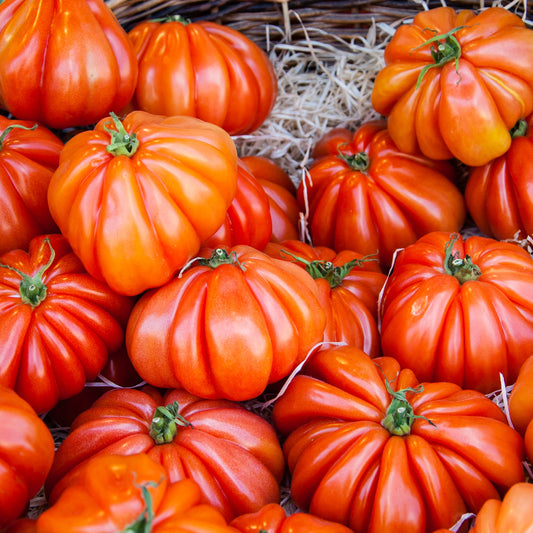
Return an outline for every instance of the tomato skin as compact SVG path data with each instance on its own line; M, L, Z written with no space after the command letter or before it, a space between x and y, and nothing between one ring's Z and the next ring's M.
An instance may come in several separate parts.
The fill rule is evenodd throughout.
M28 1L6 0L0 5L0 104L19 119L36 121L49 127L58 129L93 124L112 111L119 112L131 99L136 86L138 68L134 51L126 33L103 0L32 0Z
M533 261L527 252L518 245L475 235L464 240L458 235L451 252L460 259L469 256L473 264L478 266L481 274L478 278L463 283L445 270L447 244L452 242L453 236L445 232L431 232L397 254L393 272L386 282L380 307L381 327L381 345L383 353L397 358L403 366L410 367L421 381L448 381L486 393L501 389L500 372L507 383L514 383L523 362L533 350L532 302L533 298Z
M132 296L165 283L199 250L201 243L219 228L235 195L237 176L237 153L231 137L220 128L192 117L168 117L152 115L141 111L133 111L126 116L122 124L129 137L136 136L140 144L133 155L115 155L106 150L112 139L109 129L116 132L119 127L111 118L103 119L92 130L79 133L67 142L62 152L59 165L50 182L48 200L52 216L90 274L105 281L116 292Z
M0 466L0 529L22 515L30 501L40 490L52 465L54 454L54 441L49 429L29 404L10 388L0 385L0 453L1 457Z
M533 354L525 359L519 370L518 375L514 383L508 400L509 412L513 425L518 432L524 434L529 423L533 418Z
M152 516L147 526L152 533L169 533L173 531L201 531L207 533L229 533L234 532L220 512L212 506L204 502L199 486L190 478L171 483L163 466L146 454L139 453L127 456L105 454L94 457L81 468L70 486L66 488L57 501L40 515L36 522L36 533L50 533L60 531L67 533L101 533L121 531L139 521L141 516L147 508L147 503L140 488L144 486L150 495Z
M526 69L533 59L533 33L519 17L500 7L493 7L476 14L470 10L455 10L451 7L440 7L418 13L411 23L401 25L385 49L385 67L377 74L371 98L374 110L389 118L389 130L393 140L401 150L410 153L421 152L432 159L448 159L453 156L468 166L481 166L504 154L511 144L510 130L519 119L528 116L533 110L533 78ZM431 55L435 44L428 42L431 37L450 33L460 48L460 52L450 54L450 60L441 64ZM437 41L447 47L449 38Z
M192 395L181 389L167 390L163 397L154 387L140 389L117 389L104 393L93 405L74 420L70 433L58 448L45 488L49 501L54 503L77 476L80 468L91 456L117 453L125 456L143 452L163 465L171 482L189 477L199 484L206 501L218 509L228 520L239 514L255 511L265 504L279 501L279 483L284 472L283 454L275 431L265 419L247 410L240 404L224 400L207 400ZM191 425L178 427L173 440L158 445L150 435L150 427L158 407L175 403L179 404L179 413Z
M105 365L110 353L118 349L124 341L124 332L133 304L133 299L115 293L105 284L89 275L62 235L53 234L34 237L30 243L28 250L13 250L0 257L0 287L0 328L2 335L0 346L0 384L12 388L40 414L54 407L60 399L72 397L83 389L85 382L95 378ZM41 279L46 288L46 294L43 300L35 306L23 301L20 286L22 275L6 267L14 268L30 277L34 277L51 259L51 246L56 256L43 273Z
M53 172L58 165L60 153L64 144L58 137L45 127L29 121L12 120L0 115L0 135L5 135L0 145L0 215L2 238L0 246L0 254L19 248L26 249L31 239L40 234L57 232L58 228L50 214L47 203L47 190ZM36 126L34 130L28 129Z
M471 167L465 189L465 199L468 211L476 225L485 235L500 240L519 238L524 238L533 232L533 205L531 201L533 193L533 182L530 177L533 154L533 115L531 115L523 123L525 127L525 134L514 137L508 150L502 155L481 166Z
M144 294L134 307L126 330L126 344L131 361L139 375L150 384L159 387L182 387L194 394L207 398L224 398L236 401L245 401L259 396L270 383L276 382L289 374L305 357L310 349L323 339L325 316L319 300L316 284L310 275L297 266L244 245L239 245L232 248L203 251L204 257L215 256L219 250L227 257L226 261L214 267L197 263L165 285Z
M139 65L139 75L133 107L156 114L194 116L222 127L232 136L254 132L264 121L274 106L278 94L277 79L274 69L266 53L242 33L227 26L205 21L184 23L176 20L161 22L148 21L137 24L128 34L133 44Z
M402 369L395 359L388 357L372 358L354 347L343 346L323 349L314 354L302 372L294 378L273 406L273 423L284 439L283 449L291 475L291 496L298 507L315 515L347 525L355 532L382 533L405 531L430 532L438 528L451 527L466 511L477 512L486 499L500 497L512 485L525 479L522 464L524 449L520 435L506 423L505 415L497 405L478 391L462 389L457 385L444 382L419 382L410 369ZM393 397L385 386L385 377L394 391L410 388L405 394L415 417L409 432L402 435L392 435L382 423Z
M303 179L298 188L298 199L301 210L306 211L306 195L309 203L308 221L311 238L314 245L326 246L338 251L349 249L367 255L379 252L379 259L384 271L390 266L395 250L410 244L425 233L438 230L449 231L458 231L462 226L466 217L466 208L462 194L453 182L455 175L454 167L447 161L433 161L421 155L409 155L401 151L395 146L383 121L371 121L362 125L353 135L352 141L348 145L339 144L340 151L344 156L367 155L368 167L359 169L334 154L318 158L310 167L308 176Z
M524 440L527 459L531 462L533 462L533 421L530 421L527 426L524 436Z
M307 533L312 531L314 533L352 533L352 530L341 524L321 519L308 513L300 512L296 512L287 516L285 511L281 505L276 503L272 503L265 506L257 512L240 515L231 521L229 524L241 533L256 533L260 531L266 533Z

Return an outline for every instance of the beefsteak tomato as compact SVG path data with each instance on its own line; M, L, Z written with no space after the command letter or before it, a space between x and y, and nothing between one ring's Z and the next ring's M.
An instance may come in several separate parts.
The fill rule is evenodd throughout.
M456 10L451 7L439 7L419 12L411 22L400 25L385 49L385 67L377 74L371 97L372 105L377 112L388 117L389 133L399 149L407 153L422 153L433 159L448 159L454 157L469 166L480 166L505 153L511 144L510 130L520 118L528 116L533 110L533 75L529 66L533 61L533 32L519 16L502 7L491 7L477 14L471 10Z
M19 119L36 121L52 128L60 129L93 124L113 111L119 112L128 104L134 92L137 80L138 67L132 43L111 10L103 0L3 0L0 4L0 105Z
M299 184L297 195L301 210L307 215L308 227L313 244L332 248L337 251L352 250L365 255L378 253L382 269L390 267L395 250L410 244L427 232L438 230L457 231L462 227L466 217L466 209L462 193L453 182L456 173L454 167L447 161L434 162L422 156L409 155L399 150L392 141L384 121L371 121L364 124L354 133L350 143L337 143L337 152L317 159L309 168L309 172Z
M284 457L276 434L270 423L260 416L244 408L241 404L224 400L208 400L194 396L181 389L168 390L163 396L153 387L141 389L115 389L105 393L87 410L80 414L73 422L69 434L56 451L55 459L45 484L49 502L54 503L79 474L79 470L92 457L97 455L146 453L163 466L171 483L188 477L198 483L206 501L215 507L229 520L240 514L256 511L266 504L279 501L279 484L284 472Z
M58 165L63 143L56 135L43 126L27 121L12 120L0 115L0 231L2 235L0 246L0 254L19 248L26 249L31 239L41 234L58 232L58 228L50 214L47 202L47 191L52 174Z
M120 347L124 339L124 331L134 301L129 297L116 294L104 283L89 275L61 234L40 235L31 240L28 251L17 249L0 256L0 384L12 388L40 414L50 410L61 399L71 397L82 390L87 380L94 379L105 365L109 355Z
M151 385L159 387L182 387L192 393L205 398L224 398L236 401L250 400L263 393L268 384L276 382L289 374L323 338L325 323L325 314L319 299L317 286L312 277L301 268L281 259L275 259L260 251L244 245L231 248L204 249L205 257L168 283L143 295L133 309L126 331L126 344L131 361L139 375Z
M272 110L278 94L277 77L272 64L264 51L242 33L227 26L208 21L190 22L178 16L159 21L142 21L128 32L136 53L139 67L139 74L133 107L156 114L193 116L220 126L231 135L251 133L261 126Z
M22 515L31 500L41 488L51 468L54 456L54 442L51 432L29 404L10 388L0 385L0 529L7 525Z
M385 357L372 359L356 347L342 346L319 350L311 358L302 372L291 381L283 394L275 402L272 414L274 425L284 438L283 450L291 473L291 497L300 509L325 519L345 524L357 533L395 533L402 531L424 533L453 526L466 511L477 512L487 499L501 497L510 486L524 480L524 447L522 437L508 425L501 409L482 393L445 382L419 382L412 371L401 367L395 358Z
M516 379L511 390L508 400L508 405L510 417L513 425L521 434L524 434L528 425L533 419L533 355L529 355L522 364L520 368Z
M81 132L69 140L62 151L59 165L50 182L48 200L52 216L89 273L105 282L118 293L137 295L149 288L161 286L198 251L202 242L215 232L223 222L235 194L237 178L237 155L235 145L230 136L219 127L192 117L177 116L173 117L156 116L142 111L132 111L122 122L115 116L100 121L93 130Z
M514 383L523 362L533 351L533 258L517 244L474 235L464 240L460 235L433 231L398 253L392 273L387 279L382 296L380 309L381 323L381 342L383 354L397 358L402 366L412 369L421 381L448 381L486 393L501 389L500 372L507 383Z
M199 486L191 479L185 479L172 483L162 465L144 453L128 455L101 455L94 457L83 466L58 500L38 517L34 533L108 533L141 531L152 533L200 532L205 533L235 533L234 529L229 527L223 515L211 505L206 504Z

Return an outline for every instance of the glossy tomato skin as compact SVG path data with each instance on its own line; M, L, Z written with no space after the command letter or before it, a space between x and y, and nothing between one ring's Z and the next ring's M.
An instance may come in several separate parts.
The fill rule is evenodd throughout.
M525 131L514 137L508 150L502 155L483 165L470 168L464 194L467 208L475 224L485 235L501 240L517 238L524 238L533 233L533 181L531 177L533 161L533 114L526 120L522 121L521 126Z
M424 533L453 526L466 511L477 513L487 499L500 497L512 485L525 479L522 464L525 449L520 435L508 425L502 410L482 393L445 382L419 383L412 371L401 368L396 360L389 357L371 358L360 350L347 346L322 349L315 353L302 372L293 379L273 408L273 423L284 439L283 449L291 475L291 495L297 507L320 517L345 524L355 532L382 533L405 531ZM394 405L392 391L403 391L404 403ZM412 418L402 418L404 413L411 411Z
M338 150L346 157L356 156L356 162L350 163L336 153L318 158L311 166L308 175L303 179L298 188L298 199L300 207L307 217L308 227L313 244L332 248L337 251L352 250L365 255L379 253L379 258L383 271L390 266L395 250L410 244L425 233L436 230L458 231L464 223L466 212L463 195L454 183L455 169L449 162L432 161L420 155L413 156L399 150L393 142L383 121L371 121L362 125L354 134L349 144L339 144ZM306 196L309 206L306 210Z
M0 385L0 453L1 457L0 466L0 528L2 528L22 515L31 500L41 488L52 465L54 454L54 441L49 429L29 404L10 388Z
M219 511L204 501L199 486L190 478L171 483L163 466L144 453L129 455L102 455L94 457L78 471L77 475L55 503L43 512L36 521L36 533L50 533L60 531L64 533L112 533L142 526L152 533L168 533L180 531L201 531L207 533L231 533L235 531L227 525L227 521ZM149 503L143 490L149 494Z
M115 293L106 285L88 274L64 237L59 234L36 236L30 243L28 250L14 250L0 256L0 316L2 336L0 362L0 383L13 389L40 414L54 407L60 399L72 397L83 389L85 382L95 378L105 365L110 353L118 349L124 341L124 330L133 305L133 299ZM21 287L22 273L43 283L46 291L38 302L26 301Z
M198 251L202 242L215 232L222 223L235 194L237 178L237 153L231 137L221 128L192 117L168 117L152 115L141 111L132 111L121 122L111 118L101 120L92 130L79 133L67 142L62 152L59 166L51 180L48 195L51 214L90 274L105 281L114 291L132 296L165 283ZM131 155L106 151L116 136L124 138L121 131L131 140L134 136L139 143Z
M280 504L273 503L265 506L257 512L241 515L230 522L231 526L241 533L256 533L260 532L271 533L352 533L352 530L341 524L325 520L307 513L301 512L297 512L287 515L284 509Z
M267 118L275 103L278 91L275 71L266 53L245 35L229 27L208 21L186 22L182 19L161 22L151 21L141 22L128 32L139 62L139 76L133 106L154 114L194 116L222 127L232 136L254 132Z
M237 181L236 192L232 202L227 211L225 219L220 228L201 245L205 247L215 248L221 245L232 247L241 244L251 246L260 250L270 241L272 234L272 224L271 211L269 199L263 187L247 167L240 159L237 165Z
M431 232L398 254L392 274L386 282L380 307L381 325L381 342L383 353L397 358L403 366L410 367L421 381L444 380L487 393L501 389L500 372L507 383L514 383L521 365L533 350L533 261L528 253L518 245L475 235L466 239L444 232ZM462 282L446 268L456 260L468 267L468 262L478 267L478 273L472 279ZM446 254L447 245L450 253Z
M508 399L509 412L513 426L522 434L524 434L528 425L533 419L533 354L522 363Z
M216 259L215 265L195 264L165 285L144 294L135 305L129 320L126 333L126 344L130 358L136 370L149 384L160 387L182 387L192 393L205 398L224 398L236 401L245 401L255 398L264 392L268 384L276 382L288 375L322 339L325 325L325 315L320 302L315 282L309 274L297 266L244 245L228 248L204 249L204 257Z
M378 326L378 298L386 277L381 271L375 257L366 258L356 252L346 250L338 253L326 247L313 247L298 240L289 240L279 243L271 243L266 246L264 251L273 257L289 261L303 268L312 275L317 285L321 303L326 315L326 323L323 342L343 342L361 349L371 356L376 356L381 354Z
M255 511L264 505L279 500L279 483L284 472L284 459L277 435L269 422L244 408L241 404L224 400L207 400L192 395L181 389L168 390L163 397L155 388L147 387L142 389L116 389L105 393L93 405L74 420L71 431L56 452L54 463L46 482L45 488L50 502L55 502L76 477L80 468L90 457L117 453L125 456L143 452L163 465L171 483L189 477L199 485L206 501L218 509L228 520L239 514ZM176 401L179 407L177 412L185 421L165 433L165 441L157 444L150 432L153 421L159 416L158 408L172 406Z
M17 118L39 122L51 128L60 129L76 126L85 126L95 123L111 111L119 112L130 100L135 89L138 69L135 53L126 33L110 9L103 0L5 0L0 7L0 104Z
M510 130L520 118L526 117L533 109L533 79L527 66L533 61L533 33L518 16L501 7L490 8L477 14L469 10L455 10L451 7L440 7L419 12L411 23L400 26L385 50L385 66L377 75L371 98L374 109L388 118L391 137L400 149L409 153L421 152L431 159L447 159L454 157L469 166L483 165L507 152L511 142ZM447 61L441 61L437 47L442 44ZM429 40L438 35L442 37L435 42Z
M63 143L57 136L45 127L30 121L12 120L0 115L0 227L2 238L0 245L0 254L19 248L26 249L31 239L40 234L57 232L58 228L50 214L47 202L47 191L52 174L58 165Z

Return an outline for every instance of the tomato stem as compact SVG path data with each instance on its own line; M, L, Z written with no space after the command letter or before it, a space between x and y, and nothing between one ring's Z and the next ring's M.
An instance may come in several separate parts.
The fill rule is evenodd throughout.
M41 267L33 277L11 266L0 263L0 267L8 269L17 273L22 278L19 285L19 290L22 302L31 305L33 309L40 304L46 298L47 292L47 288L42 279L44 272L50 267L54 260L55 256L55 252L48 237L43 240L49 245L50 251L50 257L47 263Z
M527 121L523 119L519 119L517 122L510 131L510 134L513 139L519 137L526 136L528 130L528 126Z
M207 266L213 268L213 269L223 264L232 264L238 266L241 270L245 271L246 269L244 265L240 263L238 258L236 252L233 251L229 253L225 250L221 248L216 248L212 253L211 257L207 258L202 258L198 259L198 263L203 266Z
M123 155L129 157L133 156L137 150L139 145L139 142L135 133L129 134L116 114L111 111L110 116L116 129L109 128L105 123L103 127L111 136L111 142L107 145L106 150L115 156Z
M348 164L351 169L355 171L363 172L367 171L370 165L370 159L367 153L363 151L356 154L349 155L343 154L339 149L337 156L338 157Z
M444 268L446 273L455 277L461 285L467 281L474 281L480 277L482 273L478 266L472 263L471 257L467 255L463 258L459 258L459 252L453 253L453 247L459 236L458 234L452 234L451 238L446 245L445 249Z
M160 406L156 408L151 424L149 433L156 444L164 444L172 442L176 435L178 426L185 427L192 427L192 424L187 421L183 416L179 414L179 405L177 401L164 407Z
M152 497L148 489L149 486L156 487L160 483L150 482L146 482L139 485L136 482L135 484L141 491L142 498L145 504L145 508L136 520L119 533L149 533L152 531L152 527L154 516L153 504Z
M192 23L191 19L183 17L184 16L178 15L167 15L167 16L150 19L151 22L165 23L170 22L179 22L185 25Z
M3 147L3 144L7 136L13 129L18 128L23 129L28 131L32 131L36 129L38 125L36 122L32 127L28 127L20 124L13 124L7 127L0 136L0 151Z
M297 261L305 264L305 270L315 279L326 279L332 289L341 285L344 279L351 271L355 267L362 267L366 261L379 260L372 254L359 259L356 258L340 266L334 266L331 261L318 260L308 261L301 257L297 256L286 250L282 249L279 253L287 254Z

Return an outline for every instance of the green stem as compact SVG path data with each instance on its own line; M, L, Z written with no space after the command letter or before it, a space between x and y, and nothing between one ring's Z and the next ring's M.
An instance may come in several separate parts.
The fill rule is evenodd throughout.
M186 18L180 15L165 15L167 16L151 19L150 18L150 22L166 23L169 22L179 22L185 25L192 23L191 19Z
M366 172L370 165L370 159L367 153L363 151L356 154L350 155L346 155L339 151L336 157L338 157L348 164L348 165L352 170L362 172Z
M519 119L517 122L510 131L511 136L513 139L519 137L525 136L527 135L528 127L527 121L523 119Z
M455 277L461 285L467 281L475 281L480 277L482 273L478 266L472 263L471 257L467 255L463 258L459 258L459 252L453 253L453 247L459 236L458 234L452 234L451 238L446 245L445 249L444 268L446 273Z
M33 277L11 266L0 263L0 267L8 269L17 273L22 278L19 285L19 291L23 303L28 304L35 308L46 298L47 288L42 279L44 273L52 264L55 258L55 252L48 237L43 240L49 245L50 251L50 257L47 263L41 267Z
M193 427L183 416L179 414L179 406L178 402L175 402L166 406L159 406L156 410L151 424L149 433L156 444L164 444L172 442L176 435L178 426L185 427Z
M111 112L110 115L114 125L115 129L110 128L104 124L104 128L111 136L111 142L107 145L106 150L115 156L123 155L128 157L132 157L138 149L139 142L135 133L129 134L125 129L121 121L115 113Z
M232 264L238 266L241 270L245 271L246 269L243 264L240 263L238 258L236 252L231 252L229 253L225 250L221 248L216 248L218 249L214 249L210 258L202 258L198 259L198 263L203 266L207 266L213 269L223 264Z
M136 520L119 533L150 533L152 529L154 514L152 497L147 487L156 487L160 483L150 482L146 482L139 485L135 482L135 486L141 489L142 498L145 504L145 508Z
M38 126L37 122L31 127L27 127L23 125L19 124L13 124L7 127L0 136L0 151L3 147L3 144L7 136L13 129L18 128L23 129L28 131L32 131L36 129Z

